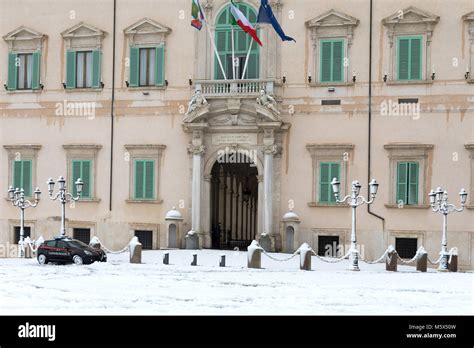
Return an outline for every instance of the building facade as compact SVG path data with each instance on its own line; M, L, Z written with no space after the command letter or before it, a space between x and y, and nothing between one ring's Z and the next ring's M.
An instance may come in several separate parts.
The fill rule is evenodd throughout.
M471 0L429 0L374 1L371 18L369 0L277 0L269 1L284 30L297 42L282 42L269 24L257 25L262 47L232 23L228 0L201 0L207 23L200 31L190 26L191 0L118 0L114 0L46 1L1 0L0 77L5 86L0 92L0 183L6 199L8 186L22 187L30 197L37 186L44 192L37 208L26 211L26 231L32 238L57 236L60 222L60 206L48 198L46 180L65 176L69 190L75 194L74 181L80 177L85 183L82 199L66 207L67 234L86 241L95 235L110 249L122 249L135 234L147 248L184 248L186 234L198 234L200 248L245 248L251 240L268 234L272 249L291 253L304 241L323 254L350 244L350 208L335 204L330 183L335 176L341 181L341 194L349 194L352 180L360 180L363 194L367 195L369 178L375 177L381 185L374 204L358 208L358 242L366 259L378 258L391 243L407 258L423 245L434 260L441 249L441 216L430 211L428 192L439 185L448 191L452 202L458 204L461 187L470 192L464 213L449 215L448 247L458 247L460 268L474 268L474 77L474 7ZM19 213L5 198L0 201L0 244L15 245L18 239ZM259 0L235 1L252 24L256 22Z

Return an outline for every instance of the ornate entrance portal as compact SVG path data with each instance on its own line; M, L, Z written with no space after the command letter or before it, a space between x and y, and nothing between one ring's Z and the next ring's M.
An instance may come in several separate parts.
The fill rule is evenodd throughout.
M211 191L210 196L211 218L211 247L215 249L233 249L236 247L245 250L252 240L256 238L257 230L258 202L258 174L256 166L247 156L238 156L240 160L238 164L231 159L226 161L218 159L213 166L211 174Z

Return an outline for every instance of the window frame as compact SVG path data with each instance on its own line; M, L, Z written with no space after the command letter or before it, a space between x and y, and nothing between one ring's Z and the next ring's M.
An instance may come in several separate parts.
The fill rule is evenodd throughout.
M396 80L405 82L416 81L422 81L424 76L423 71L423 61L424 57L423 52L425 45L424 39L423 35L400 35L396 37ZM408 77L405 79L400 78L400 40L409 40L408 57ZM419 39L420 41L420 56L419 60L420 74L420 78L412 78L412 49L411 51L412 44L412 40Z
M156 187L155 183L156 171L156 161L153 159L147 159L135 158L133 161L133 199L138 200L152 200L150 201L156 200ZM138 197L137 192L137 165L139 162L143 162L143 177L142 188L141 188L143 192L142 197ZM148 163L152 163L153 172L152 173L152 188L153 192L152 193L152 197L146 197L146 183L148 178L147 175L147 167L146 169Z
M33 53L17 53L16 58L20 63L17 67L17 73L16 71L17 76L16 89L21 91L24 90L32 90L33 84L33 63L34 65L33 57ZM24 69L23 73L24 75L23 88L20 88L20 70L22 67L21 61L21 57L25 57L27 61L27 62L23 68ZM31 64L31 70L28 69L28 62Z
M19 160L13 159L12 168L12 181L11 183L14 188L14 189L18 188L21 190L22 188L25 192L25 197L32 197L33 195L33 159L21 159ZM24 163L29 161L30 165L29 170L30 184L27 191L24 186L23 188L24 182ZM15 166L16 161L21 163L21 177L20 175L21 187L15 184L15 174L16 174L15 170L16 164Z
M318 204L336 205L337 203L334 194L331 194L332 190L331 183L330 185L332 178L330 177L334 177L332 174L332 165L336 165L337 163L338 168L337 166L338 175L337 173L338 180L340 180L341 174L341 170L342 166L341 161L319 161L318 164L319 168L319 172L318 181L317 185L319 185ZM329 170L330 174L329 181L325 184L329 185L329 189L330 189L328 196L329 200L327 201L322 200L322 187L323 183L321 179L322 179L322 165L324 164L329 165Z
M87 200L93 198L93 181L94 159L92 158L83 159L77 158L73 158L75 159L71 159L71 172L70 189L74 196L77 196L75 181L77 180L74 176L74 163L80 163L80 173L79 177L83 181L85 186L83 171L83 165L85 162L89 163L89 180L88 184L89 192L88 196L83 196L84 189L80 197L80 200Z
M419 194L420 172L420 161L402 161L396 161L397 172L396 177L396 200L397 204L410 205L419 205ZM399 191L400 184L399 179L400 173L399 173L401 165L406 165L406 183L405 181L406 188L406 192L403 193L403 198L401 203L400 198L401 193ZM416 183L411 183L411 169L412 165L416 165L417 169L417 174ZM411 191L411 186L416 184L416 189L415 193L416 201L415 203L411 203L410 195Z
M319 83L324 84L338 84L346 82L346 75L344 63L347 58L345 55L346 51L346 42L345 38L330 38L332 39L326 38L328 39L320 39L319 48ZM334 59L333 55L334 49L334 43L338 42L342 42L342 49L341 72L341 80L334 80ZM330 81L323 81L323 43L331 43L331 47L330 72Z
M75 88L83 89L88 88L97 88L93 86L93 50L75 50ZM83 83L82 86L79 86L79 68L78 70L79 62L79 57L82 53L83 57L83 61L82 63L84 68L83 69L82 79ZM90 54L90 66L88 66L88 60L87 58ZM89 85L88 76L90 70L90 85Z

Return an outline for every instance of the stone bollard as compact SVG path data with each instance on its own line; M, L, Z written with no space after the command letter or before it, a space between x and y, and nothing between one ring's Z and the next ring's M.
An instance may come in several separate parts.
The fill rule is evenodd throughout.
M253 240L250 246L248 246L248 255L247 253L248 259L248 268L261 268L261 252L264 250L259 244L256 240Z
M163 256L163 264L168 265L169 265L169 253L165 253Z
M386 271L391 271L395 272L397 271L397 267L398 257L397 259L398 254L396 250L392 247L394 246L389 246L386 259Z
M418 250L417 252L416 265L416 270L422 272L426 272L427 270L427 266L428 254L422 245Z
M196 232L192 231L189 231L187 235L185 237L185 241L186 249L193 249L191 250L199 249L199 238Z
M458 268L458 252L457 248L452 248L449 252L448 267L449 271L453 272L457 272Z
M191 266L197 266L197 254L193 254L193 261L191 262Z
M219 267L226 267L226 256L223 254L220 255Z
M304 270L311 271L311 264L312 250L307 243L303 243L299 248L297 252L300 254L300 270Z
M271 239L269 235L264 233L262 233L260 237L259 244L261 248L268 252L272 251L271 243Z
M24 245L23 243L24 249L24 254L25 258L32 258L32 251L30 246L31 240L29 237L26 237L24 240Z
M139 264L141 263L142 253L142 245L139 241L137 236L133 237L129 244L130 263L134 263Z
M90 241L89 244L89 246L95 249L101 249L101 244L99 240L95 235Z

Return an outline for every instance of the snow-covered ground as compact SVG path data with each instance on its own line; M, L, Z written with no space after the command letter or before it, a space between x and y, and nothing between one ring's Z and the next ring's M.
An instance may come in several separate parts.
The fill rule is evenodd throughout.
M0 259L0 315L23 314L27 315L110 314L147 315L180 314L272 315L287 314L330 315L367 314L439 315L443 314L474 315L474 273L439 273L432 269L425 273L415 272L414 267L399 266L399 272L386 272L384 264L368 265L360 262L360 273L347 270L348 260L335 264L324 263L313 256L312 265L313 271L299 271L299 256L285 262L274 261L262 254L262 269L246 269L247 252L203 250L198 251L198 266L190 266L193 250L170 250L170 265L162 265L163 251L143 251L143 264L128 264L128 253L109 256L109 262L82 266L70 265L38 265L35 259ZM226 253L227 267L223 268L218 267L219 256ZM271 254L278 258L286 258L288 254Z

